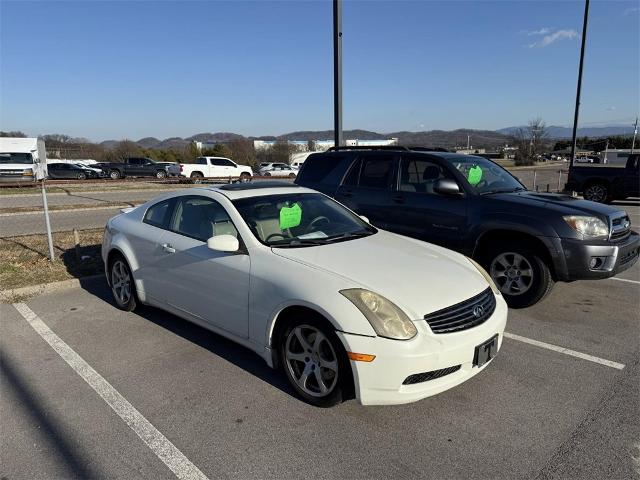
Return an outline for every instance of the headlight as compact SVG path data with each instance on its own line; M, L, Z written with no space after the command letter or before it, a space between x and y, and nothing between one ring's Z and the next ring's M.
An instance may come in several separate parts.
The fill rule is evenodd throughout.
M33 170L31 169L24 169L22 173L23 176L33 176Z
M388 338L400 340L407 340L413 338L417 333L417 329L413 323L401 309L384 297L373 292L363 289L347 289L339 292L348 299L360 310L370 323L377 335Z
M467 258L476 268L483 276L490 286L492 290L495 295L501 295L500 291L491 277L487 271L479 264L471 258L467 257Z
M592 238L595 237L607 237L609 233L609 229L605 222L598 218L590 216L563 216L563 218L570 227L584 236Z

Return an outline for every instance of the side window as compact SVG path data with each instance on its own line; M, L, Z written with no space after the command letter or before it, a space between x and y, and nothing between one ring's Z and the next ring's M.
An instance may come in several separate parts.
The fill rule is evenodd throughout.
M359 186L364 188L387 189L391 186L394 175L396 160L393 155L376 155L374 156L366 156L363 158L359 181Z
M328 153L326 154L311 154L304 163L298 179L299 183L303 184L307 182L311 183L322 182L332 173L339 168L342 161L344 160L345 156L334 153Z
M145 214L143 222L152 225L156 227L166 229L168 224L171 208L171 200L165 200L154 205L149 208Z
M229 160L223 159L220 161L222 162L221 165L226 166L235 167L235 164Z
M425 159L413 157L402 158L399 191L414 192L434 194L434 186L437 181L442 178L451 178L445 172L440 165Z
M202 165L206 165L207 163L207 159L203 157L199 157L195 159L195 164Z
M223 166L225 165L222 160L223 159L213 158L211 161L212 165L219 166Z
M352 165L347 174L342 184L348 186L353 186L353 187L357 186L360 173L361 165L362 163L360 159L357 159Z
M131 165L139 165L140 163L140 159L136 158L129 158L127 163Z
M205 242L210 238L214 236L226 234L238 237L238 233L225 209L218 202L206 197L195 197L190 196L179 198L171 224L171 231Z

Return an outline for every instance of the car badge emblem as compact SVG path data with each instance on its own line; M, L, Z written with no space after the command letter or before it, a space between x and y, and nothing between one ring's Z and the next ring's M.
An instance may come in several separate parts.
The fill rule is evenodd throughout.
M473 310L473 315L477 318L478 318L482 317L485 311L484 307L481 305L477 305Z

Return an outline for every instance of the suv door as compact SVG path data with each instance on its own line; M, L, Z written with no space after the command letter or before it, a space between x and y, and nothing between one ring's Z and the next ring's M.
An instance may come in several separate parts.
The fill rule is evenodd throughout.
M627 197L632 196L638 196L640 193L640 177L639 173L640 165L640 155L634 154L629 156L624 177L624 193Z
M393 196L393 201L395 206L394 213L390 218L388 229L397 233L433 243L453 249L461 248L467 229L467 197L463 195L443 195L434 191L434 186L439 179L447 178L455 180L454 176L445 166L436 159L423 154L402 154L397 186Z
M167 301L173 308L185 313L199 321L205 322L244 338L248 337L248 304L250 269L250 257L246 253L213 251L207 247L207 239L216 235L228 234L236 236L242 242L234 225L224 207L212 198L194 195L177 197L173 216L169 225L169 231L163 236L162 245L165 257L162 263L163 274L172 286L167 295Z
M125 163L124 167L126 176L137 176L143 174L142 161L144 160L140 158L129 158Z
M373 225L385 229L389 227L393 221L391 217L395 214L396 206L393 199L395 193L393 189L400 156L397 152L368 152L360 154L357 160L352 165L335 195L336 199L360 215L366 216Z

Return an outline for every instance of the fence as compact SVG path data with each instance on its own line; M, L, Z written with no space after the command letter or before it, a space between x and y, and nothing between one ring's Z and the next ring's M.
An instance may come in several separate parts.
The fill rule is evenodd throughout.
M511 173L515 176L530 190L544 192L562 192L567 179L568 169L543 167L541 168L531 167L533 168L525 168L514 170Z

